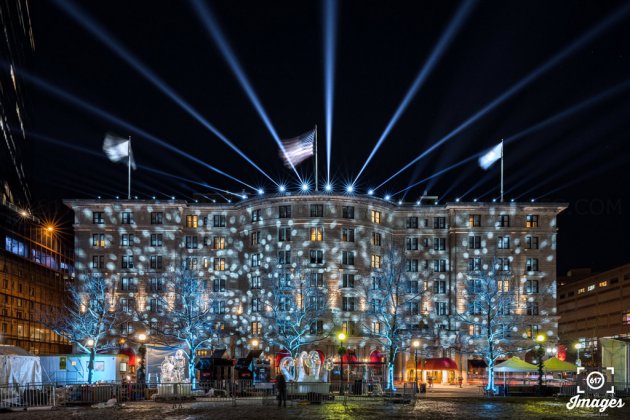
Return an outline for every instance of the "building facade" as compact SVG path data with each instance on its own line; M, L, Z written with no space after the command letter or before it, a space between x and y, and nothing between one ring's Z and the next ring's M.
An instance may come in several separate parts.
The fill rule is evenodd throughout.
M558 298L559 332L562 342L577 359L576 343L580 349L581 353L580 357L582 364L599 365L601 358L601 338L630 339L630 263L601 273L588 275L589 271L580 270L578 280L573 280L571 275L567 276L560 284L558 290Z
M235 358L243 355L253 338L260 337L268 353L281 351L264 344L264 334L272 320L265 314L278 285L288 272L294 283L294 297L303 304L311 292L326 309L309 333L322 338L308 347L334 357L338 350L337 332L343 331L348 337L344 345L361 362L377 352L387 354L386 346L377 336L382 327L374 306L380 292L374 282L386 268L392 248L399 256L407 298L399 321L409 340L402 344L396 362L396 379L404 379L412 352L410 338L422 340L421 358L454 358L460 370L457 375L466 375L468 360L479 356L480 333L462 320L469 307L466 285L472 274L494 266L505 275L504 292L514 295L514 305L509 312L517 321L508 332L515 349L526 352L536 334L542 334L557 342L557 317L555 304L556 240L556 217L566 206L559 204L525 203L448 203L444 205L401 205L368 196L323 194L260 196L232 204L196 203L174 200L65 200L75 213L75 257L78 278L99 274L111 279L112 296L120 302L120 311L156 311L157 296L167 290L162 286L174 268L183 266L207 280L208 298L215 315L233 331L223 344ZM138 326L124 325L119 334L130 335L139 333Z

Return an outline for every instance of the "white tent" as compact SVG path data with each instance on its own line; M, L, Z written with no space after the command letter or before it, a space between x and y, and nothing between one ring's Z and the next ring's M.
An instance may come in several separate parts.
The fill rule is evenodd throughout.
M42 383L42 377L40 361L39 357L32 354L19 347L4 345L0 345L0 385L25 384Z

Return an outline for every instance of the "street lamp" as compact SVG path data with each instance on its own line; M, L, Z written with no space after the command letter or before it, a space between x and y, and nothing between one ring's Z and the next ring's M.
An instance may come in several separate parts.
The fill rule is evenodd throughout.
M578 342L578 343L575 344L574 347L577 351L577 355L576 364L578 367L581 366L580 353L581 348L582 350L582 344Z
M136 375L136 382L144 385L146 376L145 370L145 366L146 350L145 342L147 338L146 334L142 333L138 335L138 341L140 341L140 345L138 351L140 359L139 362L139 366Z
M256 359L258 359L254 356L252 360L252 379L255 383L256 380L255 378L256 376ZM258 339L254 338L251 342L251 348L255 350L259 348L260 343Z
M340 379L341 385L340 390L340 394L343 395L343 382L344 377L343 362L343 356L346 352L346 350L343 346L343 343L346 338L346 334L342 332L340 332L337 337L340 343L339 350L338 348L338 353L340 357L340 364L341 372Z
M543 344L546 340L546 336L540 333L536 338L537 346L536 357L537 355L538 375L538 382L539 394L542 394L543 374L543 359L545 352L544 347L543 349Z
M420 341L418 340L414 340L412 344L414 348L415 352L415 363L414 367L415 377L415 384L414 386L417 390L418 377L417 373L418 365L418 349L420 345Z

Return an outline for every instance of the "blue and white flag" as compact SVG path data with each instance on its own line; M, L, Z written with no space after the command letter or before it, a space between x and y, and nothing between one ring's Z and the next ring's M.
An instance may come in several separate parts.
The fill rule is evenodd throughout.
M478 161L480 166L485 170L486 170L491 166L498 160L502 158L503 152L503 141L492 148L486 153L480 157Z
M315 130L311 130L296 137L281 141L284 147L284 153L281 149L280 155L287 167L293 167L297 165L314 154L314 148Z

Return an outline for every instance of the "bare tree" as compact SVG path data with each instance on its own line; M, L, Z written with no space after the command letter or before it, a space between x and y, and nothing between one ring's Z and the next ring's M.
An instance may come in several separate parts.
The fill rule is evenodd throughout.
M209 347L214 340L218 339L222 326L216 315L225 311L225 307L219 307L212 304L210 295L202 278L193 271L182 269L175 270L164 285L165 291L155 295L154 299L147 311L138 312L138 317L149 330L153 341L160 344L170 346L177 346L184 345L188 360L188 372L191 383L196 383L195 369L196 355L198 349Z
M394 368L396 358L399 352L408 347L412 334L411 326L420 324L419 319L424 291L423 281L420 277L417 260L407 260L402 244L391 243L384 247L385 251L380 264L375 264L370 286L368 292L369 316L365 318L361 328L365 334L380 343L387 350L387 388L394 390Z
M494 374L494 368L496 360L521 350L515 337L523 318L516 313L518 302L518 284L514 284L514 277L511 271L503 270L494 260L490 267L483 269L468 272L463 296L468 304L466 308L457 313L457 317L461 323L469 325L469 342L470 352L481 353L487 365L487 383L486 390L495 391Z
M93 275L67 285L67 301L63 307L44 317L44 324L60 336L75 344L89 355L88 372L88 383L92 383L95 354L116 348L116 343L111 338L112 331L123 321L116 311L116 306L112 290L109 286L108 282L103 276Z
M299 350L302 348L323 340L329 336L334 327L324 322L324 316L327 312L327 292L323 278L323 273L319 273L316 269L304 269L300 266L293 268L281 266L271 274L272 285L267 293L262 310L262 318L267 320L264 337L268 343L289 351L292 357L297 357Z

